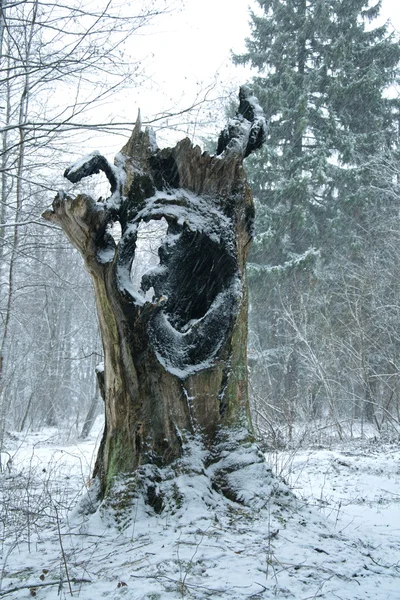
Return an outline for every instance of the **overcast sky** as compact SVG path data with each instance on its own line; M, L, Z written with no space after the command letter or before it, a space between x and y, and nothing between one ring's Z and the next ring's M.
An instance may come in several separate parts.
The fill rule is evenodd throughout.
M189 106L196 99L197 95L216 79L225 86L236 87L247 80L248 71L231 66L230 57L231 50L238 53L245 49L244 39L250 34L249 21L249 6L252 0L176 0L176 7L184 7L160 18L145 35L135 37L129 50L134 58L140 57L145 58L147 81L138 88L126 93L126 102L119 106L128 107L135 113L140 106L144 120L162 110ZM400 0L383 0L382 16L385 20L390 19L393 25L400 31ZM125 120L131 120L133 115L119 114Z

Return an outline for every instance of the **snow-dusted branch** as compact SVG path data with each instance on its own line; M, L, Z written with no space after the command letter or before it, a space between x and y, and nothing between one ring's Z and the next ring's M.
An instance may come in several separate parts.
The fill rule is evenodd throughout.
M221 133L218 141L217 154L221 155L224 151L242 154L245 159L252 152L260 148L265 141L267 128L263 111L252 91L246 86L241 86L239 94L239 107L235 117L229 121L228 125Z
M101 170L104 172L110 184L111 191L112 195L117 189L118 185L118 177L116 169L110 164L108 160L97 151L83 157L65 170L64 175L67 179L73 183L76 183L80 181L84 178L94 174L98 174Z

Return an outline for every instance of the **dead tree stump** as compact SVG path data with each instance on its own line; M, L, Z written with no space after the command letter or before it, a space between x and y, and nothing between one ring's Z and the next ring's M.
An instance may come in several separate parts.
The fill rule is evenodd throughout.
M146 464L161 468L178 460L188 439L198 435L211 457L226 432L238 430L251 432L247 382L247 291L245 265L253 230L254 209L252 197L243 166L243 159L262 145L265 138L265 120L257 101L244 86L240 91L239 111L219 137L217 155L211 156L185 138L173 148L158 149L151 129L142 130L139 122L112 166L99 152L88 155L66 170L65 175L73 183L102 169L110 180L111 194L107 200L99 202L84 194L74 197L59 193L43 217L59 224L74 247L78 249L92 278L104 351L104 373L105 429L94 472L100 483L100 496L106 495L116 477L134 473ZM143 275L139 292L133 289L131 277L140 222L166 219L168 230L159 249L159 265ZM109 225L117 221L121 224L122 237L117 244L109 232ZM144 293L151 288L155 289L153 299L146 302Z

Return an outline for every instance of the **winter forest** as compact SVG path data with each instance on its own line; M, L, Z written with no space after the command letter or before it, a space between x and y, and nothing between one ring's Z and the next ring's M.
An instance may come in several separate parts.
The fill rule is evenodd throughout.
M400 414L400 105L399 96L400 34L387 16L390 0L255 0L247 10L248 38L228 40L232 50L228 71L192 85L189 74L178 101L151 72L142 38L155 39L185 8L185 1L147 0L116 1L0 0L0 136L0 598L125 598L137 600L295 598L398 600L400 592L399 502ZM164 75L176 87L173 64Z

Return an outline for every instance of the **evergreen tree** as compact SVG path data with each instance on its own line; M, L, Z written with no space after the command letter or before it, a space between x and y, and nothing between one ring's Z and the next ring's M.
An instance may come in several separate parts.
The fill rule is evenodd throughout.
M304 342L299 335L298 322L315 322L316 288L318 278L331 262L338 243L343 253L352 253L359 260L364 245L368 208L377 202L376 190L382 188L379 169L373 168L379 157L392 152L397 140L398 103L385 92L397 78L400 47L394 36L389 34L387 26L373 27L373 21L379 14L381 1L371 6L369 0L257 0L258 10L251 13L252 37L246 41L247 53L233 57L237 64L248 64L259 71L252 83L269 120L269 134L263 152L250 159L248 166L257 203L256 234L249 271L251 289L253 349L261 353L262 360L256 362L255 368L266 370L272 396L291 423L300 397L310 399L313 411L317 410L316 396L322 385L323 373L314 368L312 377L304 358Z

